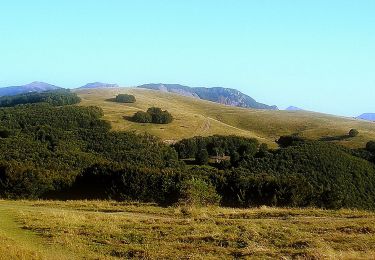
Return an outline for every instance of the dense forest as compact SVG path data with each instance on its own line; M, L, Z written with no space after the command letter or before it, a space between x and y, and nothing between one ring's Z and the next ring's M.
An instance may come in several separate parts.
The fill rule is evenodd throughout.
M351 150L329 142L305 140L297 136L282 136L278 141L280 148L275 150L268 149L267 145L261 144L255 139L233 136L196 137L182 140L171 146L150 135L141 135L131 132L113 132L109 123L101 119L103 112L100 107L85 107L70 105L78 102L79 98L69 92L27 94L23 97L1 98L4 107L0 109L0 198L47 198L72 199L76 198L130 200L153 202L163 205L182 203L202 205L211 204L220 204L225 206L244 207L265 205L284 206L313 206L325 208L350 208L375 209L375 142L370 140L364 149Z
M66 89L62 89L60 90L49 91L38 93L40 92L34 92L22 94L11 96L6 96L0 97L0 107L10 107L22 104L40 103L43 102L48 103L54 106L70 105L79 103L81 99L75 94Z

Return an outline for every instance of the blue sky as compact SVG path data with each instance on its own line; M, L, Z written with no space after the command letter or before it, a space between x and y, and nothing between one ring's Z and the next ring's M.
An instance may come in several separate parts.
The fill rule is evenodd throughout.
M234 1L162 0L155 1L99 0L29 1L3 0L0 9L0 86L18 85L38 80L65 87L76 87L92 81L112 82L127 86L153 82L179 83L191 86L218 86L236 88L264 103L277 105L281 108L292 105L316 111L349 116L355 116L364 112L375 112L375 1L369 0L310 0L303 1L291 0L238 0Z

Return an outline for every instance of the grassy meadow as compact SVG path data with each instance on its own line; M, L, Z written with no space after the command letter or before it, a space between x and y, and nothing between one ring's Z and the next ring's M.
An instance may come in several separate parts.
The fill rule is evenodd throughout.
M274 140L283 135L298 133L302 136L313 139L327 138L349 147L363 147L370 140L375 139L375 123L354 119L304 111L275 111L248 109L227 106L211 102L164 92L135 88L110 88L108 89L91 89L75 90L82 99L81 106L94 105L102 107L105 114L104 119L110 121L114 130L133 130L140 133L149 133L171 142L184 138L196 136L207 136L215 134L227 135L232 134L248 137L255 137L275 148ZM141 124L124 119L132 115L137 111L144 110L152 106L158 106L171 112L175 119L172 123L167 125ZM133 94L138 102L131 104L124 104L107 101L120 93ZM344 138L352 127L358 129L360 133L356 138Z
M375 259L375 213L349 210L330 211L317 209L262 208L246 209L218 208L193 208L173 207L163 208L151 204L129 203L122 203L111 201L0 201L0 259L95 259L222 259Z
M155 204L132 202L96 201L0 200L0 259L170 259L375 259L375 212L348 209L336 210L327 210L312 208L284 208L264 207L254 208L194 207L179 206L161 207ZM375 140L375 124L359 120L316 113L300 111L295 112L256 110L226 106L211 102L151 90L126 88L75 90L82 99L80 106L100 106L104 111L104 119L110 121L114 131L127 130L155 135L168 142L199 135L206 136L217 134L227 135L232 134L256 138L276 148L275 140L281 135L296 133L308 138L315 139L326 138L350 147L364 147L365 143L371 139ZM143 111L152 106L158 106L171 112L175 119L171 124L164 125L135 123L126 119L138 111ZM108 100L120 93L134 94L138 102L130 104L116 103ZM359 135L353 138L346 137L351 127L359 130ZM368 162L363 167L365 173ZM362 188L355 186L353 190Z

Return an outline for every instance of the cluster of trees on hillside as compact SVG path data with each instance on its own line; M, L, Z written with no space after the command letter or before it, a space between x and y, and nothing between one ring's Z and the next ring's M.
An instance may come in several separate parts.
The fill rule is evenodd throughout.
M136 200L169 205L177 203L202 205L213 204L235 207L245 207L262 205L335 208L346 207L350 208L375 209L375 141L371 141L362 149L353 150L330 143L306 140L296 136L283 136L278 139L279 149L273 150L253 139L235 136L224 136L196 137L182 140L171 146L166 145L157 138L149 135L140 135L130 132L110 132L110 124L102 119L103 111L97 107L64 106L59 107L44 102L0 108L0 198L66 198ZM152 108L149 112L158 114L161 110Z
M81 100L76 94L69 91L70 90L61 89L63 90L58 90L42 92L41 93L35 92L28 93L11 96L6 96L0 97L0 107L10 107L22 104L40 103L43 102L56 106L70 105L79 103Z
M136 112L131 119L135 122L142 123L166 124L171 123L173 120L173 116L166 110L163 111L161 108L155 107L150 107L146 112L140 111Z
M136 101L136 99L134 95L126 94L118 94L114 99L115 102L122 103L135 103Z
M210 157L215 157L217 161L225 162L225 157L230 155L231 163L236 164L240 159L249 156L253 156L257 153L259 144L257 140L253 138L248 138L236 136L225 136L216 135L208 137L196 137L188 139L184 139L173 145L178 154L180 159L186 159L195 158L196 163L200 165L208 164Z
M375 209L375 172L374 165L367 161L352 155L340 147L330 144L312 141L309 141L261 154L259 146L256 155L244 157L236 166L224 169L218 167L202 166L181 166L156 170L148 168L117 168L107 165L95 165L95 171L90 170L80 177L75 190L90 192L86 196L91 198L138 199L145 201L151 201L166 205L180 202L188 197L187 201L199 200L199 204L216 203L220 200L221 205L235 207L244 207L265 205L274 206L290 206L305 207L310 206L334 209L345 207L352 208ZM94 180L94 185L90 181Z

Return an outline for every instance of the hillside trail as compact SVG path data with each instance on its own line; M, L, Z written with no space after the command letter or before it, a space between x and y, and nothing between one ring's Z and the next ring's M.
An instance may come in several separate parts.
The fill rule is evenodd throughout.
M21 224L16 222L18 221L14 218L15 211L20 211L27 210L28 207L25 207L17 205L11 205L11 202L0 201L0 239L2 239L11 242L12 250L18 253L14 257L2 258L1 248L0 251L0 259L54 259L58 260L73 259L79 259L73 255L60 247L50 245L35 233L27 229L23 229ZM30 253L26 255L18 254L21 250Z

